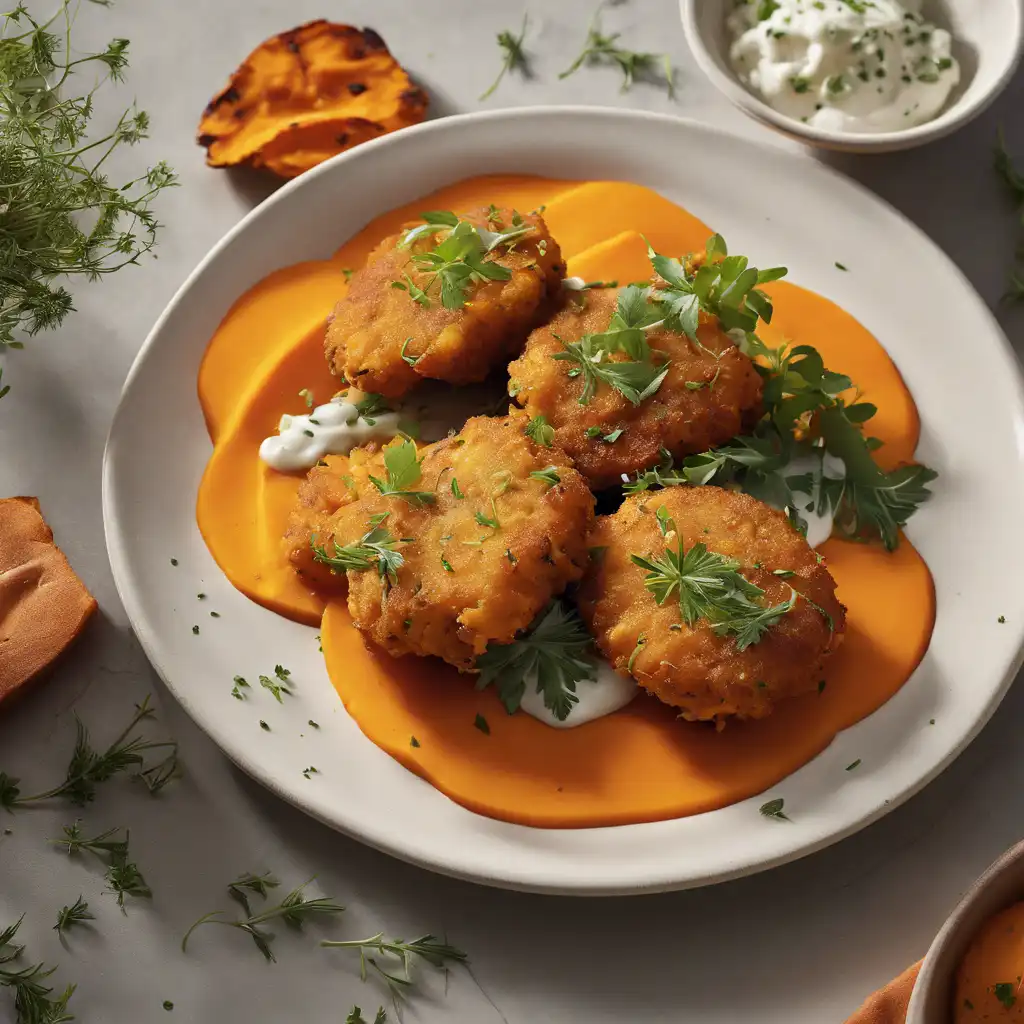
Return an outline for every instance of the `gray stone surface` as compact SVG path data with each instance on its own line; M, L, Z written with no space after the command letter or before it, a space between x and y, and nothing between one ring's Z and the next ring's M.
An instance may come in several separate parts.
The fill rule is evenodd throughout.
M12 391L0 406L0 494L37 494L61 544L102 605L98 621L54 676L0 720L0 768L24 778L27 789L45 788L62 772L74 740L74 710L104 739L113 735L147 691L157 695L162 728L180 739L188 777L155 800L125 781L112 781L84 811L63 807L20 813L0 823L13 831L0 837L0 922L27 913L22 932L33 956L61 965L56 980L78 982L77 1019L105 1024L340 1021L355 1001L375 1009L382 992L360 981L353 956L316 947L324 934L444 933L471 953L473 973L453 972L446 986L429 977L426 996L410 1003L404 1019L425 1024L680 1022L707 1024L839 1024L869 992L921 955L960 891L1024 831L1024 761L1018 748L1024 693L1018 685L972 747L929 789L878 824L828 851L775 871L707 890L631 899L573 900L490 891L427 874L346 840L281 803L236 771L160 687L131 634L107 566L100 509L100 467L105 433L130 363L160 310L198 260L267 190L263 179L208 170L191 139L203 104L250 48L265 36L320 15L374 26L431 91L436 115L481 108L476 99L498 68L495 32L519 24L520 8L478 0L351 0L343 5L261 0L134 0L110 9L83 4L76 39L81 48L119 35L132 39L132 65L124 86L97 95L100 119L134 97L153 117L152 139L118 159L112 175L164 157L178 170L182 185L162 200L159 258L77 293L78 311L57 334L39 337L3 362ZM1019 76L995 108L956 137L921 151L882 157L828 159L900 208L951 254L987 301L996 304L1019 232L1012 210L990 171L989 149L1000 120L1024 158L1024 77ZM592 69L558 82L584 36L593 0L532 1L535 78L509 77L488 105L601 104L667 111L765 138L769 135L726 104L695 68L683 40L674 0L638 0L608 10L607 23L638 49L669 49L678 66L678 102L647 85L621 95L615 71ZM243 870L269 870L293 885L308 878L350 908L340 923L277 939L278 963L266 965L245 934L213 927L197 933L187 956L178 947L184 930L201 913L224 906L223 883ZM124 917L104 889L101 869L44 844L78 814L90 830L130 825L133 851L155 892L152 903L133 901ZM97 911L96 927L71 935L63 950L52 927L58 908L83 893ZM1024 312L1001 309L1003 325L1016 344L1023 342ZM934 357L972 339L937 337ZM14 1020L7 997L0 992L0 1020Z

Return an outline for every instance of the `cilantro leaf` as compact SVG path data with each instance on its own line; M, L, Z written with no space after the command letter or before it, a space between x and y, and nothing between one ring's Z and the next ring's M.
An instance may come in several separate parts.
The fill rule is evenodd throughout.
M552 447L555 437L555 431L544 415L539 415L532 418L524 429L524 433L536 443L548 448Z
M578 682L596 680L596 667L590 656L592 639L575 610L556 600L541 613L521 637L509 644L490 644L485 652L477 658L476 667L479 672L478 689L494 684L509 715L518 710L527 685L535 685L537 692L542 694L545 706L561 721L565 720L578 700L576 689Z
M417 447L413 441L406 439L400 443L389 445L384 452L384 462L387 473L385 482L370 475L371 481L382 495L401 498L414 507L434 504L436 497L433 492L411 491L410 487L419 481L421 474L420 468L422 459L417 458Z
M530 472L530 477L543 481L551 488L562 481L554 465L550 465L541 470Z

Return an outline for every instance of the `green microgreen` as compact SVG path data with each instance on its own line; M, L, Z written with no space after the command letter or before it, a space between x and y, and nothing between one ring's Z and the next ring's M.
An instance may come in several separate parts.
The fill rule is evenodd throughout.
M545 706L560 720L565 720L578 700L576 689L579 682L596 680L596 667L591 658L592 639L575 610L559 601L554 601L540 613L523 635L509 644L490 644L485 652L477 658L478 690L494 683L501 701L510 715L518 710L527 685L535 686L537 692L542 694Z
M549 465L542 470L535 471L531 471L530 477L546 483L550 489L561 482L561 478L557 471L557 467L553 465Z

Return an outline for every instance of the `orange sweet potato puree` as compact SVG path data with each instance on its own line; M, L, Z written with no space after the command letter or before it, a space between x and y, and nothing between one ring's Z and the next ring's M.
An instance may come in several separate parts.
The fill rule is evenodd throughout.
M1002 1022L1006 1024L1020 1024L1024 1019L1024 902L1019 902L990 918L972 941L958 969L952 1017L953 1024L982 1024L986 1022Z
M473 680L438 662L415 658L396 659L365 646L341 600L327 606L290 571L279 542L301 477L273 472L258 459L258 447L283 414L305 411L299 390L310 388L319 404L338 386L326 369L322 346L327 314L344 290L343 268L358 267L376 242L427 209L465 209L490 203L529 209L545 204L545 217L567 260L569 275L622 282L646 279L650 274L645 238L658 250L678 254L702 248L711 228L646 187L614 182L579 183L504 176L469 179L377 218L328 260L279 270L238 300L211 341L199 374L199 397L215 447L199 490L196 518L211 552L232 583L250 598L287 617L320 626L328 672L349 713L372 741L454 800L481 814L538 827L586 827L661 820L718 808L762 792L815 757L838 732L877 710L907 681L928 646L934 620L934 590L927 566L905 538L896 553L832 539L822 549L848 610L846 640L829 666L824 691L789 702L761 722L732 723L723 731L677 719L673 710L642 694L628 708L575 729L554 730L524 714L508 716L492 691L475 692ZM774 322L760 334L768 344L813 344L831 368L847 373L879 410L870 431L886 443L877 456L886 467L913 458L920 426L913 400L885 350L863 326L829 300L785 281L767 285L775 304ZM488 719L489 736L473 726L477 713Z

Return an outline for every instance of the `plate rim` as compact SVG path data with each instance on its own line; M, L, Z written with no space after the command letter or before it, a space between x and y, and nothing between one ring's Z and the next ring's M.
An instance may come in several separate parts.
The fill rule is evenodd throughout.
M270 774L261 772L257 758L236 756L234 743L218 725L195 710L186 688L177 688L157 657L141 594L132 585L126 552L117 528L113 449L128 395L167 322L208 268L265 211L308 183L381 149L404 145L413 137L441 130L453 131L487 121L554 121L567 117L593 121L652 122L758 149L768 149L785 159L807 162L819 174L855 191L893 217L952 272L963 286L963 298L973 303L975 313L986 320L1016 396L1018 412L1024 412L1024 373L1000 324L961 270L921 228L881 197L839 171L793 152L774 140L754 138L687 118L653 112L560 105L540 108L515 108L453 115L401 130L339 155L286 184L248 212L212 246L171 297L136 354L123 385L104 446L102 466L102 506L105 540L115 586L132 628L151 665L175 699L229 760L266 788L310 816L368 846L425 869L467 881L505 889L565 895L630 895L706 886L771 869L821 850L867 827L910 799L943 772L973 741L1000 705L1024 660L1024 626L1018 628L1017 644L989 701L972 724L931 768L901 789L873 799L874 806L827 835L798 842L780 853L697 876L657 877L646 883L613 884L601 879L580 881L570 887L560 881L508 872L464 870L405 846L366 835L354 824L325 814ZM646 829L664 822L623 826L619 829Z

